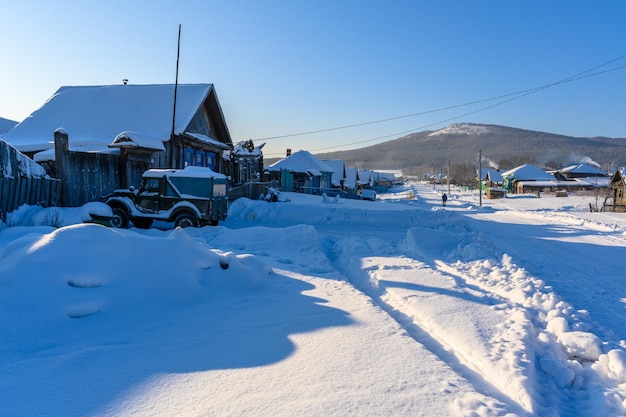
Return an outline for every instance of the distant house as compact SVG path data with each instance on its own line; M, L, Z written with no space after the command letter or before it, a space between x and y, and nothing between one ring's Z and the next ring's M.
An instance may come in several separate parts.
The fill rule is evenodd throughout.
M521 194L524 193L535 193L539 191L558 189L559 184L554 176L541 169L529 164L525 164L510 170L502 173L503 187L509 192Z
M358 174L361 181L362 188L367 189L372 189L379 193L383 193L403 176L400 171L383 171L363 170L359 170Z
M22 152L44 165L50 175L61 178L66 184L63 202L68 205L81 205L113 190L139 184L142 172L149 168L183 168L190 165L210 167L214 171L230 175L235 171L234 162L228 159L232 155L233 145L213 84L190 84L178 85L176 91L176 103L174 107L175 86L171 84L151 85L67 86L61 88L41 107L7 133L4 139ZM55 147L55 139L65 136L64 143ZM85 173L89 173L89 177L77 178ZM61 166L64 172L57 172Z
M265 143L258 146L255 146L252 140L240 141L235 145L230 158L233 162L237 170L233 172L232 181L233 185L239 185L253 181L260 181L263 170L263 154L262 149Z
M481 171L481 180L485 188L495 188L502 187L503 183L502 173L499 170L491 168L483 168Z
M559 180L562 189L569 191L579 191L592 190L600 188L607 188L611 179L608 173L596 167L582 163L567 166L556 171L552 174Z
M583 178L609 177L608 173L598 168L585 163L577 164L569 165L558 170L556 172L566 179Z
M338 159L331 160L321 160L328 165L333 171L331 178L331 185L336 188L343 189L346 179L346 172L344 160Z
M265 170L270 180L276 180L280 181L280 188L284 191L290 191L314 193L319 193L322 189L331 189L333 168L307 151L300 150L269 166Z
M346 178L344 182L344 188L345 190L354 194L358 193L361 187L361 181L359 175L358 168L346 168Z
M370 170L358 170L358 174L361 180L361 184L366 188L370 188L376 186L378 183L380 174L378 172Z

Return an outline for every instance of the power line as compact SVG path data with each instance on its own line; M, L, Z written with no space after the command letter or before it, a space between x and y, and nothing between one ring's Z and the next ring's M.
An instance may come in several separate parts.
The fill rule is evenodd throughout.
M434 126L449 122L483 111L490 109L527 96L536 92L556 85L583 79L602 74L615 71L621 69L626 69L626 65L586 75L590 70L580 73L563 80L550 84L526 90L516 93L512 93L496 97L499 98L511 97L500 102L449 118L425 125L407 130L373 138L344 144L309 150L313 152L325 151L333 149L356 145L372 142L391 137L397 137L401 135L416 132ZM473 102L466 105L493 100L496 98L491 98ZM457 108L465 105L449 106L448 108ZM283 155L281 154L271 154L274 155ZM336 130L334 129L326 129L329 130ZM436 110L430 111L435 112Z
M514 100L554 86L571 82L595 76L625 68L626 66L621 66L589 74L588 73L602 67L622 59L626 57L626 54L576 74L555 82L537 87L474 101L456 105L448 106L431 110L388 118L347 125L315 130L283 135L274 136L254 139L254 141L265 141L290 137L294 137L345 129L386 122L406 118L439 112L505 98L513 97L495 105L490 106L443 121L428 125L430 126L459 118L471 114L501 105ZM348 146L350 144L335 146ZM370 141L377 140L372 138ZM356 143L364 143L362 141Z

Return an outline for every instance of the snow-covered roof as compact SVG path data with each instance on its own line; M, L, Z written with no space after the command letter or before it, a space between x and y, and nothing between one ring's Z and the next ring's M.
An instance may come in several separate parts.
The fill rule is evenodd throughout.
M367 170L358 170L358 174L362 184L369 183L373 183L377 182L379 177L379 173L375 171Z
M357 169L355 168L348 168L347 166L346 171L346 178L344 184L345 187L352 189L356 188L356 187L360 182L359 174Z
M0 138L2 137L15 126L18 122L0 117Z
M591 175L607 175L606 172L598 168L585 163L581 163L579 164L575 164L567 166L559 170L559 172L564 173L590 174Z
M331 173L334 172L332 167L313 155L309 151L301 150L285 158L279 161L278 161L266 168L269 171L279 171L282 169L286 169L293 172L300 173L307 173L311 170L317 170L321 172Z
M529 164L525 164L505 172L501 174L503 178L514 176L515 179L519 181L550 181L555 179L555 177L547 172Z
M330 160L322 160L332 168L334 172L332 174L331 178L331 182L333 186L337 187L341 186L341 182L344 180L345 168L344 160L338 159L334 159Z
M586 186L600 188L604 188L609 186L611 178L607 176L603 176L599 177L595 177L575 178L573 180L574 184L578 186ZM563 183L563 181L560 182Z
M263 155L262 149L265 144L265 142L258 146L255 146L251 139L245 141L241 141L236 144L233 149L233 154L240 156L250 156L255 157Z
M1 139L0 140L0 176L9 177L25 176L26 177L44 177L47 175L45 169L40 165L21 153L8 143Z
M551 180L532 180L520 181L517 183L525 187L557 187L561 185L566 185L565 183L557 181L558 180L555 179Z
M165 141L169 140L172 128L174 84L156 85L63 86L41 107L7 133L4 139L22 152L29 152L49 149L53 147L54 131L62 126L69 135L70 148L89 145L109 145L121 132L136 132ZM213 88L213 84L180 84L177 91L175 134L183 134L196 112Z
M491 181L497 183L502 183L502 173L498 170L490 168L483 168L481 171L481 179L485 180L488 176Z

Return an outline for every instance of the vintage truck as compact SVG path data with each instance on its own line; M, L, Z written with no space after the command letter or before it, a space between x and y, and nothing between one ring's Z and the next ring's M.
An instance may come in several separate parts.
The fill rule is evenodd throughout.
M105 197L105 202L111 207L113 216L110 222L112 227L127 228L130 221L137 228L150 228L155 220L167 222L173 222L176 227L199 227L207 225L217 225L219 221L226 219L228 210L227 179L225 175L215 172L208 168L191 166L184 169L149 169L143 173L141 185L138 189L133 188L116 190L110 195Z

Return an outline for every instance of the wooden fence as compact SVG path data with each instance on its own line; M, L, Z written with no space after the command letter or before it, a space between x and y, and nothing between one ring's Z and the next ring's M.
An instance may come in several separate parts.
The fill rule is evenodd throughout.
M53 178L25 177L20 176L18 177L0 177L0 219L6 221L6 214L16 209L25 204L30 205L40 205L46 207L59 205L61 193L61 181Z
M230 202L243 197L255 200L259 199L262 194L264 195L268 192L269 188L279 189L279 181L270 181L268 182L253 182L231 188L228 193Z

